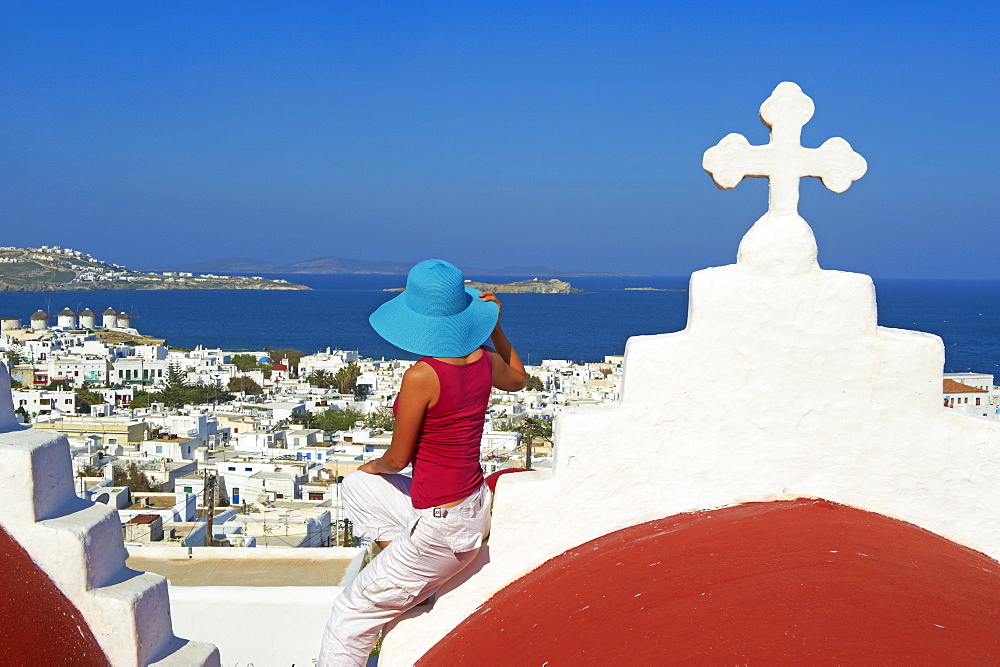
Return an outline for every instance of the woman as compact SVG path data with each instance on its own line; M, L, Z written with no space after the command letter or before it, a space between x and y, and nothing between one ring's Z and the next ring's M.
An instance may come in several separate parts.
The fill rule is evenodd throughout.
M367 462L344 479L340 494L356 536L376 541L383 550L336 600L324 634L319 665L364 665L381 626L429 596L472 561L489 532L492 496L479 465L480 445L491 388L514 392L523 388L526 376L524 367L499 324L501 305L494 293L466 289L461 271L443 260L426 260L411 268L405 291L376 310L369 319L374 329L391 344L424 357L406 371L394 408L396 423L390 447L380 458ZM412 463L413 478L397 473ZM493 348L482 345L489 338Z

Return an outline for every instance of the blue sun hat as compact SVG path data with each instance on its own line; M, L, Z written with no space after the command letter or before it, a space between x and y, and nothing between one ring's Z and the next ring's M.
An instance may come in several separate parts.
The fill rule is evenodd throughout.
M461 270L448 262L436 258L419 262L409 271L405 290L372 313L368 320L376 332L393 345L412 353L432 357L456 357L468 355L488 339L498 321L499 309L496 303L481 301L478 290L466 288Z

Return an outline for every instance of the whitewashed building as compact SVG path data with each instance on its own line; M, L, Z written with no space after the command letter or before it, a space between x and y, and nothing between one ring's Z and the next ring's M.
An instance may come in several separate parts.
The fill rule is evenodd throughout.
M72 415L76 413L76 394L72 391L24 390L13 390L13 396L14 408L24 410L30 416L58 415L65 414Z
M113 360L112 364L111 379L112 383L130 386L155 386L164 383L169 370L169 364L167 360L150 360L136 356Z
M299 360L299 377L305 377L316 371L321 371L333 375L341 368L350 363L359 361L357 351L332 350L328 347L326 351L304 356Z
M969 385L946 376L943 381L943 397L945 406L967 414L995 419L997 418L997 407L991 403L991 391L980 386ZM992 377L988 385L992 387Z
M195 460L196 451L200 445L198 438L178 437L172 433L161 437L142 441L139 449L143 456L179 461L180 460Z

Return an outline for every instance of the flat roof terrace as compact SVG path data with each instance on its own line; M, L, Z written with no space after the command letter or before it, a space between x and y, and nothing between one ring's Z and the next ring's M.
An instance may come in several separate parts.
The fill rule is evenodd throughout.
M340 586L348 573L356 570L364 553L364 549L341 547L299 549L273 549L227 547L212 548L204 547L190 549L176 548L141 547L130 550L126 565L133 569L157 573L168 579L171 585L188 587L205 586L271 587L306 586Z
M160 493L132 492L132 496L134 503L126 509L132 510L155 509L170 509L177 505L179 501L175 493Z

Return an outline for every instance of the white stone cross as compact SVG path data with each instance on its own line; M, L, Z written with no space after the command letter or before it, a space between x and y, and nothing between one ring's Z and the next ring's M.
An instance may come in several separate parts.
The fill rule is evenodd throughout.
M760 108L760 117L763 123L770 128L770 143L762 146L752 146L742 134L731 133L704 154L703 167L711 176L720 189L733 189L744 177L769 178L769 214L796 214L799 195L799 179L807 176L820 178L825 186L835 192L843 192L866 173L867 164L863 157L854 151L846 140L838 137L829 139L816 149L801 147L801 129L814 116L814 102L795 83L784 82L779 84Z

